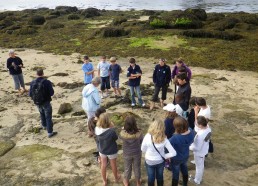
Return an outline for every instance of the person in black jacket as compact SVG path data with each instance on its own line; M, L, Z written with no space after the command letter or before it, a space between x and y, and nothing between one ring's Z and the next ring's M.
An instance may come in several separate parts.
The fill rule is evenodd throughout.
M191 91L190 82L187 81L187 77L186 73L182 73L177 75L177 79L179 86L177 92L177 94L182 94L183 98L182 102L185 104L186 104L186 108L184 109L188 110L190 97L191 97Z
M150 104L150 110L154 109L155 104L153 103L158 101L158 96L161 88L162 92L162 95L160 100L161 108L163 108L164 104L164 100L166 100L167 92L168 87L171 80L171 70L169 66L165 64L166 60L164 59L160 59L159 62L160 63L156 65L153 72L153 82L155 86L154 96L153 94L152 100Z
M42 98L42 103L38 104L37 106L40 113L40 114L42 129L47 130L49 139L51 137L52 137L57 134L57 132L53 132L52 112L52 107L50 102L52 101L51 96L55 95L54 94L54 91L52 85L52 83L48 80L44 78L44 74L43 69L38 69L37 72L37 79L33 80L30 85L30 87L29 96L33 98L33 97L35 93L33 90L35 85L38 85L41 81L42 83L42 87L44 91L43 90L44 93L42 94L43 100Z
M19 91L22 94L26 91L24 81L22 70L23 66L23 62L20 58L15 55L15 51L14 50L10 50L9 53L9 58L7 60L7 67L9 70L10 75L12 75L14 82L15 86L15 90Z

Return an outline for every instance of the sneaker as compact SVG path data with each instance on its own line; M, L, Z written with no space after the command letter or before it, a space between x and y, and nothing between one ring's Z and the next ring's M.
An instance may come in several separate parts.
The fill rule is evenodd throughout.
M105 96L101 95L101 99L104 99L104 97Z
M145 103L144 104L143 102L142 107L145 107Z
M56 133L58 132L53 132L49 134L48 135L49 139L50 138L58 134Z
M190 162L195 165L195 160L191 160Z
M201 184L196 182L194 177L191 175L189 177L189 182L190 182L196 185L200 185Z
M135 103L132 103L131 106L134 107L135 105Z

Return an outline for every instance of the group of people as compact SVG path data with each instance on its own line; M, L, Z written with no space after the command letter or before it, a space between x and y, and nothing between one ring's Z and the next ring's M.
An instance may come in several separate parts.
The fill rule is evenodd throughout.
M166 166L172 173L172 186L178 185L180 170L182 173L183 181L183 185L187 185L188 181L190 181L197 185L201 183L204 170L204 160L208 153L211 134L211 130L208 124L211 116L210 107L206 104L206 100L201 97L191 97L191 90L190 81L192 73L190 69L186 66L181 58L177 59L174 67L172 71L163 58L159 60L159 64L156 65L153 72L153 82L155 86L153 97L150 101L150 110L154 110L155 102L159 102L161 107L167 112L164 121L157 119L150 125L147 133L144 137L142 130L137 125L135 118L129 115L125 120L124 126L119 134L116 133L114 124L110 121L109 116L101 106L101 99L107 97L109 93L110 82L116 96L121 97L121 92L119 86L119 75L122 71L121 66L117 64L115 56L110 58L110 63L106 61L105 55L97 67L99 77L93 77L92 68L87 70L84 66L89 66L90 62L88 56L85 56L82 68L87 79L91 76L92 82L85 82L86 85L82 92L83 99L82 106L88 117L88 125L89 137L94 137L96 141L100 161L103 184L107 185L106 169L108 160L109 160L116 181L118 182L120 178L117 168L116 163L118 149L116 141L119 139L123 141L123 155L124 167L123 182L125 186L129 185L129 181L133 170L137 185L141 185L141 154L145 153L145 165L148 178L148 185L153 186L156 180L158 186L164 185L163 173ZM135 91L138 98L138 104L144 108L145 104L141 97L140 84L142 73L141 69L134 58L129 58L130 65L127 70L128 84L130 88L131 98L131 106L136 106ZM188 171L187 164L190 150L193 151L194 157L193 163L196 165L196 172L195 176L188 175ZM175 86L174 101L164 106L164 102L167 97L167 90L172 80ZM101 85L101 97L98 93L98 86ZM158 99L160 89L162 92L161 99Z
M153 82L155 86L153 97L150 101L150 110L154 110L155 102L159 102L161 107L166 111L166 116L164 120L156 119L150 124L147 134L144 135L142 130L138 126L136 120L133 116L129 116L125 119L124 126L118 135L113 124L110 120L109 115L101 105L101 99L108 97L110 88L112 86L115 96L123 98L119 86L119 77L122 70L115 57L110 58L110 63L106 60L106 56L102 56L101 60L97 66L98 76L94 76L94 68L88 56L84 56L84 64L81 66L84 73L84 80L85 86L82 91L82 107L85 111L87 115L88 135L95 139L99 157L103 185L107 185L106 169L109 162L116 182L120 181L120 174L117 168L117 155L118 151L117 142L118 139L122 140L123 156L124 165L123 184L127 186L131 177L133 169L136 185L141 185L141 154L145 153L145 164L149 186L155 185L155 179L158 186L164 185L163 174L165 167L172 171L172 186L178 185L180 170L183 178L183 185L187 185L188 181L190 181L197 185L201 183L204 170L204 161L209 151L209 147L211 134L211 129L208 124L210 120L211 114L210 107L206 104L206 100L201 97L191 97L191 90L190 81L192 73L190 69L186 66L181 58L177 59L172 71L164 58L159 60L159 64L156 65L153 72ZM58 133L53 131L51 97L55 93L50 81L44 78L44 73L42 69L37 69L37 78L30 85L29 95L37 106L40 114L42 129L46 129L49 137L53 137ZM127 71L128 83L131 95L131 106L136 106L135 93L136 92L139 106L145 107L145 103L142 98L140 89L140 85L142 73L140 66L136 64L135 58L130 58ZM7 67L14 80L15 85L15 89L22 93L26 91L22 74L22 70L23 64L21 59L15 55L14 50L10 50L7 62ZM187 165L190 150L193 151L196 170L195 176L189 175ZM175 86L173 103L163 104L167 97L167 91L171 80ZM161 99L158 99L160 89L162 92ZM101 94L99 94L99 85L101 90Z

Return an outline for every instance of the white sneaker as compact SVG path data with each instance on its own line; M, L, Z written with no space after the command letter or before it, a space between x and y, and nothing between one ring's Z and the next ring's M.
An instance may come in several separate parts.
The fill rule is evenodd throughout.
M101 95L101 99L104 99L104 97L105 96Z
M196 185L200 185L201 184L196 182L194 177L191 175L189 177L189 182L190 182Z
M135 105L135 103L132 103L131 106L134 107Z
M191 160L190 162L195 165L195 160Z
M145 103L144 104L143 102L142 107L145 107Z

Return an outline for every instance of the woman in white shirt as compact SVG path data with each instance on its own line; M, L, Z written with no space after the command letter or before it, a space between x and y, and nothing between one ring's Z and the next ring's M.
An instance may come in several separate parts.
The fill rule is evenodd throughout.
M159 120L155 120L150 126L147 133L144 138L141 147L142 152L145 153L145 164L147 172L148 178L148 186L154 186L155 180L156 178L157 180L157 185L159 186L164 186L163 173L165 165L165 160L170 160L170 158L176 156L176 152L166 137L165 133L165 129L163 121ZM168 151L168 153L165 153L165 147Z

